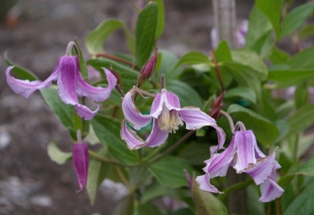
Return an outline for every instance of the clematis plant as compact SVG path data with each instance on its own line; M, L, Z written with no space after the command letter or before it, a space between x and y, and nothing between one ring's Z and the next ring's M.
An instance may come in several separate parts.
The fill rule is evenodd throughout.
M274 152L267 156L259 149L254 134L252 130L246 130L242 122L238 122L230 144L222 153L213 153L210 159L205 161L206 167L203 168L205 175L199 176L196 179L202 190L215 193L223 193L210 183L211 178L226 176L229 165L233 167L238 174L245 173L249 174L254 180L257 185L261 185L261 191L262 195L259 200L262 202L266 202L271 201L281 196L284 190L276 183L275 176L275 171L281 167L275 159L275 152ZM240 130L236 130L239 126Z
M19 80L11 76L10 72L13 68L13 66L8 67L6 71L6 76L8 84L14 92L24 97L24 98L28 98L34 91L46 88L50 86L53 81L57 80L59 96L64 103L73 105L76 109L78 115L86 120L90 120L98 112L99 106L93 111L83 104L79 103L78 97L87 97L91 99L96 102L101 102L109 98L111 91L115 88L117 81L114 75L107 69L103 69L106 75L108 84L106 88L92 86L85 82L79 70L79 62L77 56L71 56L71 52L72 48L76 44L74 42L70 42L67 47L66 54L59 59L57 65L49 77L44 81L37 81Z
M311 34L309 25L304 21L314 8L314 3L308 3L290 11L291 1L284 1L258 0L247 19L234 33L239 44L230 44L220 39L214 29L212 36L214 50L206 50L210 42L203 44L201 51L190 51L179 56L161 45L165 14L163 0L153 0L144 7L136 8L137 19L135 33L130 30L129 24L114 18L102 21L85 39L86 50L82 50L73 41L68 44L65 55L60 57L54 70L45 81L34 80L32 74L7 60L6 78L8 86L16 93L26 98L39 89L43 98L71 135L68 152L64 152L55 145L48 145L48 155L60 165L72 159L80 191L86 191L92 203L95 202L98 187L104 180L123 184L125 191L112 214L131 215L144 215L151 213L162 215L177 214L223 215L232 214L312 214L313 166L313 142L314 106L309 101L309 91L314 82L312 54L314 47L304 47L312 42L301 43L302 38ZM128 53L111 53L103 43L116 28L121 28L126 37ZM278 94L280 88L293 89L293 99L288 100ZM170 208L162 201L167 198L179 203L181 208ZM296 51L291 47L284 50L283 44L290 40L294 43L299 40ZM98 107L89 106L85 98L96 102ZM228 174L229 170L242 176ZM86 51L90 54L87 58L82 55ZM54 80L58 86L50 87ZM87 143L96 145L88 148ZM191 175L187 181L185 175ZM239 122L234 126L233 120Z
M210 126L216 129L218 137L218 148L222 148L225 138L225 134L222 128L219 127L214 119L196 107L187 107L181 108L179 98L171 92L163 88L160 93L157 93L154 99L151 107L150 114L146 115L141 114L134 103L134 97L137 91L135 86L133 89L128 92L123 99L122 106L123 112L126 120L123 121L121 131L121 138L126 141L128 148L132 150L140 148L144 146L153 147L159 146L165 142L169 133L175 133L179 128L185 122L187 130L197 130L204 126ZM148 125L152 120L152 131L145 141L140 138L136 133L127 126L128 121L137 131L143 127Z

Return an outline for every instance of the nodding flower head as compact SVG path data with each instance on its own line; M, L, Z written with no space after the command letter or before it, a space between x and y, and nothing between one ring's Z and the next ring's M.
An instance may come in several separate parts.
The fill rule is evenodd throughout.
M105 100L109 97L111 92L116 86L117 80L113 74L108 70L104 68L103 69L106 75L108 84L107 88L96 87L92 86L85 82L81 74L79 65L78 56L70 56L71 48L76 44L73 42L69 42L67 50L66 55L59 58L57 65L49 77L44 81L38 81L20 80L15 78L11 76L10 72L13 68L13 66L8 67L6 71L6 78L8 84L14 92L24 97L24 98L28 98L35 90L40 90L49 87L53 81L57 81L59 95L61 99L64 103L69 104L74 106L79 116L87 120L91 119L98 112L99 106L95 111L90 110L87 106L79 103L78 97L87 97L96 102L101 102Z
M185 121L186 129L191 130L195 130L205 126L210 126L216 129L218 136L218 148L222 148L225 140L225 133L216 123L214 119L196 107L187 107L181 108L179 97L163 88L155 97L151 107L150 114L146 115L141 114L135 105L134 98L136 91L133 89L127 93L123 99L122 106L123 112L126 120L122 123L121 136L126 142L130 149L137 149L144 146L153 147L157 147L165 142L169 133L174 133ZM145 141L140 138L136 133L136 132L128 127L126 122L129 122L135 130L138 130L152 122L153 126L151 133Z
M281 167L275 159L275 152L274 152L267 156L258 148L255 136L252 130L245 130L243 125L242 130L234 132L230 145L222 153L213 153L210 159L205 161L206 165L203 169L206 175L198 176L196 179L201 189L210 192L217 193L221 193L217 188L210 183L210 179L220 176L226 176L229 166L232 166L236 170L238 174L243 173L249 174L253 179L257 185L260 185L262 195L259 200L262 202L268 202L280 197L284 190L276 183L275 176L275 171Z

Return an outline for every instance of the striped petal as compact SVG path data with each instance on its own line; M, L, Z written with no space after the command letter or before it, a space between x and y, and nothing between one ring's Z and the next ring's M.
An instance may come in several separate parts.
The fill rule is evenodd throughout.
M280 197L284 191L276 182L275 178L275 174L273 173L270 178L270 179L261 184L260 188L262 196L260 197L259 201L262 202L269 202L274 200L275 199Z
M221 192L214 186L210 183L210 174L206 173L205 175L198 176L196 177L196 181L198 184L200 189L205 191L214 193L218 193L220 194L224 192Z
M146 142L147 142L146 146L151 147L156 147L162 144L164 144L167 138L169 133L161 130L158 125L158 120L154 120L153 123L153 125L151 133L147 139Z
M133 90L130 90L124 97L122 103L122 109L125 117L128 122L130 122L135 129L138 130L150 123L152 118L150 115L142 115L135 105L133 99L134 94Z
M20 95L25 98L27 98L36 90L38 90L46 88L50 86L52 82L52 81L57 80L58 76L58 65L51 74L44 82L37 80L33 81L25 80L21 80L17 79L12 76L11 76L10 72L13 68L13 66L9 66L6 70L6 78L7 82L10 87L15 93Z
M84 81L80 72L77 72L77 92L78 96L82 97L84 96L89 98L96 102L101 102L109 98L111 92L115 87L117 83L117 80L115 76L108 70L104 68L103 67L104 72L105 72L108 84L109 85L105 88L99 87L95 87L90 85Z
M126 125L126 121L124 120L122 123L121 131L120 136L121 134L121 139L125 141L126 142L128 147L130 150L134 150L138 149L142 147L147 143L139 137L136 133L136 132L132 130Z

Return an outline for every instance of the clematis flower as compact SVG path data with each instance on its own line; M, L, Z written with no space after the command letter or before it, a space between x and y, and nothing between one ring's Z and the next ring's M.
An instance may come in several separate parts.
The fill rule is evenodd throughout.
M78 97L87 97L91 99L96 102L101 102L107 99L110 95L111 91L115 88L117 81L114 75L107 69L103 68L106 75L107 80L108 84L107 88L96 87L92 86L85 82L79 70L79 62L77 56L71 56L71 50L75 42L70 42L67 48L66 55L59 58L57 65L49 77L43 82L38 80L33 81L25 80L20 80L15 78L11 76L10 72L13 68L13 66L8 67L6 71L6 78L8 84L14 92L24 97L24 98L28 98L35 90L40 90L46 88L50 86L52 82L57 80L59 96L64 103L69 104L74 106L79 116L89 121L97 113L99 106L94 111L90 110L87 106L79 103Z
M225 134L222 128L219 127L214 119L196 107L188 107L180 108L180 102L178 97L170 91L169 93L166 89L162 89L161 92L156 94L151 107L150 114L146 115L141 114L135 105L134 100L135 90L133 89L127 93L123 99L122 106L123 112L126 120L122 123L121 134L121 138L126 141L128 148L132 150L140 148L144 146L153 147L157 147L165 142L169 133L175 133L181 124L182 126L185 121L186 129L191 130L195 130L205 126L210 126L216 129L218 136L218 144L219 148L222 148L225 140ZM152 122L152 131L145 141L138 136L135 131L128 127L126 121L130 123L135 130L138 130Z
M75 170L77 177L78 183L80 188L81 189L76 192L80 192L83 191L86 185L88 173L89 161L88 148L87 143L83 143L80 137L80 132L78 132L79 139L78 142L79 143L73 144L72 149L72 159Z
M210 159L205 161L206 165L204 169L205 175L196 177L196 180L202 190L215 193L223 193L210 183L210 179L220 176L226 176L229 166L233 166L238 174L245 172L251 176L257 185L261 185L260 187L262 196L259 200L262 202L268 202L280 197L284 190L275 182L275 171L281 167L275 159L275 152L267 156L259 149L254 134L252 130L241 130L239 131L235 131L230 144L222 153L213 153Z

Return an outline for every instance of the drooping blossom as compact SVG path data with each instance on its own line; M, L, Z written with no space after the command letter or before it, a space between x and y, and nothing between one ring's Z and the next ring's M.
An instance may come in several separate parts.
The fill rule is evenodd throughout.
M221 153L213 153L210 159L205 161L206 165L204 169L205 174L196 178L196 180L202 190L215 193L223 193L210 183L210 179L220 176L226 176L229 166L231 166L236 170L238 174L243 173L249 174L253 179L256 184L260 186L262 196L259 200L262 202L269 202L281 196L284 190L276 183L275 176L275 171L281 167L275 159L275 152L274 152L267 156L259 149L254 134L252 130L242 130L234 132L230 145Z
M78 143L73 144L72 149L72 159L77 178L80 189L76 192L80 192L83 191L86 186L88 173L89 163L89 159L88 148L87 143L82 142L81 137L80 131L78 131Z
M156 94L151 107L150 114L145 115L141 114L135 105L134 100L135 92L134 88L127 93L123 99L122 106L123 112L126 120L123 121L121 132L121 138L126 141L128 148L132 150L140 148L144 146L153 147L157 147L165 142L169 133L175 133L181 124L182 126L185 121L186 129L191 130L195 130L205 126L210 126L216 129L218 136L218 148L222 148L225 140L225 134L222 128L219 127L214 119L196 107L187 107L181 108L178 96L169 91L162 89L161 92ZM151 123L152 121L152 129L150 134L145 141L136 134L136 130L139 130L143 127ZM135 130L132 130L127 126L127 122L129 122Z
M111 91L115 88L117 81L114 75L108 70L104 68L103 69L106 75L108 86L105 88L92 86L85 82L79 70L79 62L77 56L71 56L71 50L75 42L70 42L67 48L66 55L59 58L57 65L49 77L43 82L38 80L33 81L25 80L20 80L15 78L11 76L10 72L13 68L13 66L8 67L6 71L6 78L8 84L14 92L24 97L24 98L28 98L35 90L40 90L49 87L53 81L57 81L59 95L61 99L64 103L69 104L74 106L79 116L89 121L97 113L99 106L94 111L90 110L86 105L80 104L78 98L81 97L87 97L96 102L101 102L107 99L110 95Z

